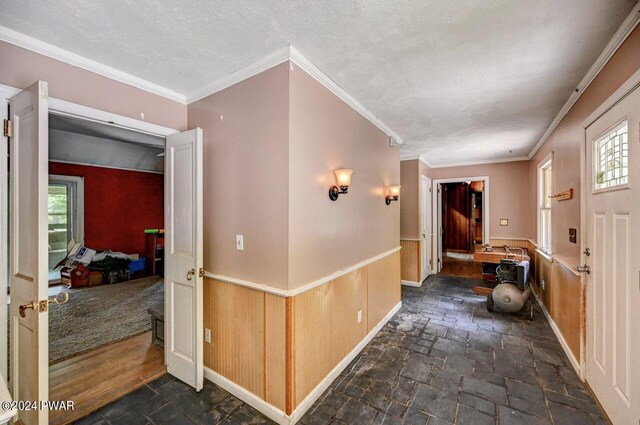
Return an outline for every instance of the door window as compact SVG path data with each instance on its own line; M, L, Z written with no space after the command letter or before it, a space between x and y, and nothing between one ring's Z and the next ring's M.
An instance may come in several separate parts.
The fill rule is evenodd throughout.
M594 191L624 186L628 185L628 157L629 153L628 144L628 122L625 120L594 141Z

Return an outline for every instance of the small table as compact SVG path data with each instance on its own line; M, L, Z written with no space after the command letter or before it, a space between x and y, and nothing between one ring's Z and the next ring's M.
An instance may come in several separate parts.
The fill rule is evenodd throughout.
M152 343L157 345L164 346L164 308L149 308L148 311L151 317Z

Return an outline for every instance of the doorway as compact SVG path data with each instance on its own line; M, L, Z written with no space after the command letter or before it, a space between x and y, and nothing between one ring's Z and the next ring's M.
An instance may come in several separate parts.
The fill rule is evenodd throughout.
M171 129L47 97L48 83L40 81L23 90L1 87L0 95L4 98L2 114L12 119L6 137L1 138L8 154L12 180L8 180L8 167L2 166L0 180L8 183L7 198L2 202L10 207L0 212L3 224L10 218L9 227L0 226L3 240L8 242L8 264L2 264L2 274L7 277L7 291L2 291L2 308L7 308L7 292L11 290L10 319L11 326L10 363L0 354L4 374L8 363L12 367L9 384L14 400L49 400L49 324L50 306L61 300L47 297L49 290L49 230L48 221L49 181L49 115L78 118L108 126L113 129L125 129L166 139L166 178L161 179L166 196L161 196L164 205L167 245L178 249L169 250L165 257L165 274L170 275L165 284L167 301L165 309L165 349L160 351L169 372L199 390L202 386L202 324L202 131L197 129L181 133ZM53 228L59 228L63 239L69 236L73 222L69 217L75 209L70 205L68 189L53 191L60 199L59 215L68 217ZM113 361L84 366L92 375L87 379L66 383L76 390L83 386L94 386L106 371L113 368ZM48 410L18 412L18 418L26 423L49 423ZM116 361L125 369L134 365L130 362L121 363L123 350L114 351ZM7 321L0 325L0 332L7 336ZM109 400L94 393L95 398L105 405ZM99 150L93 150L95 159L104 157ZM128 392L138 384L128 381ZM68 153L72 155L79 151L72 148ZM88 254L87 249L77 253Z
M473 260L476 249L489 242L488 230L489 226L489 178L485 176L475 177L440 179L435 179L432 186L436 189L433 194L434 215L433 220L433 225L436 230L434 240L434 253L437 257L434 262L437 266L437 272L441 272L471 277L482 276Z
M640 326L640 292L636 289L640 263L634 244L640 237L640 209L639 196L640 168L637 163L640 152L640 87L617 99L606 111L585 125L585 134L583 180L583 266L578 268L583 274L583 284L586 289L586 329L585 372L586 380L614 424L637 424L640 419L640 377L634 364L640 345L638 338L634 336Z
M163 324L164 290L162 263L164 232L164 138L81 118L62 116L51 112L49 116L49 179L48 192L49 274L50 296L63 292L68 294L70 301L62 305L54 304L49 305L49 394L52 400L70 400L74 402L74 411L52 410L48 422L53 425L66 423L97 409L106 401L119 397L141 385L166 373L163 346L164 332L155 332L158 320ZM99 370L101 380L90 379Z

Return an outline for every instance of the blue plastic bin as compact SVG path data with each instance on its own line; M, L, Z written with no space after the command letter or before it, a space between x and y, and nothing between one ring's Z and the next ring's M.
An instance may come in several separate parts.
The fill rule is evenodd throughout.
M144 272L145 270L145 264L146 260L145 257L141 257L137 260L132 260L129 265L129 269L131 274L135 273L136 272Z

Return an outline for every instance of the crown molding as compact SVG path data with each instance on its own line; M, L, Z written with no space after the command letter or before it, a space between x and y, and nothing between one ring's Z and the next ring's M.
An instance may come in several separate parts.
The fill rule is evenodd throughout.
M422 162L429 167L433 169L440 168L445 168L463 166L481 165L490 164L512 162L523 161L527 161L530 159L528 157L524 156L509 158L504 158L489 160L468 161L464 162L456 162L440 164L435 165L429 162L423 155L419 154L414 154L412 155L401 155L400 160L403 161L414 160L418 160Z
M346 103L386 134L394 138L398 144L402 144L403 140L398 134L385 124L355 98L348 93L337 83L304 56L294 47L290 45L290 60L300 68L319 82L335 95Z
M457 162L442 164L438 164L431 167L433 168L444 168L464 166L483 165L502 163L514 162L523 161L528 161L530 157L524 156L519 157L507 158L502 158L490 160L467 161L465 162Z
M572 93L540 139L528 155L528 159L532 158L547 140L556 128L593 81L603 69L607 63L640 22L640 2L639 0L626 18L583 78L576 87L576 91Z
M187 95L187 104L193 103L252 77L276 66L288 61L294 64L313 78L386 134L396 140L398 144L402 144L402 138L394 131L377 117L356 99L348 93L326 74L303 55L293 45L288 47L278 50L253 63L202 87L192 92Z
M186 96L169 89L90 59L18 32L0 25L0 40L68 64L100 75L105 77L134 87L142 90L171 100L182 104L186 104Z
M400 160L401 161L418 160L428 167L431 168L435 167L421 154L403 155L402 155L401 153Z
M283 63L290 60L290 47L286 47L275 51L259 60L249 65L237 70L187 94L186 99L188 105L225 89Z

